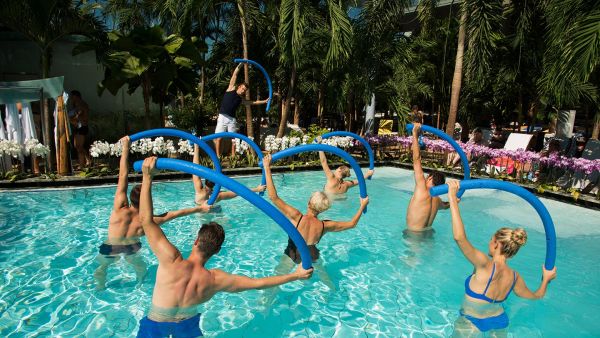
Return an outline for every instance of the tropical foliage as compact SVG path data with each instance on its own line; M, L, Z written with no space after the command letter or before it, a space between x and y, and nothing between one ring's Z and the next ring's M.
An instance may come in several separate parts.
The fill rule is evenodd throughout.
M378 111L397 115L402 123L407 120L410 107L415 104L438 117L430 123L451 131L456 119L469 126L484 125L494 117L497 123L546 121L559 109L575 109L590 121L596 121L594 137L600 130L598 86L600 82L600 6L597 1L583 0L466 0L449 3L432 0L413 1L403 0L219 0L135 0L71 1L11 0L0 9L3 24L22 33L45 50L57 39L67 34L88 35L89 40L78 47L77 52L94 48L107 73L100 87L112 91L127 84L130 91L139 87L143 89L148 115L150 100L168 107L174 121L190 121L175 115L190 114L192 107L201 109L203 118L215 111L234 67L233 58L246 57L261 63L272 77L275 93L270 111L265 113L262 107L253 107L238 115L248 134L259 137L257 124L265 117L280 125L276 136L283 137L288 121L307 127L311 123L355 131L362 129L363 108L375 93ZM266 92L263 75L246 66L243 80L251 84L247 99L265 98ZM10 22L10 18L19 18L20 22Z

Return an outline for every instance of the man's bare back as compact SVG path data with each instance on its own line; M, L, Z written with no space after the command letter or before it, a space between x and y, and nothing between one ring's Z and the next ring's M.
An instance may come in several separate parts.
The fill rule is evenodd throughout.
M286 275L258 278L252 278L229 274L217 269L206 270L205 265L214 254L218 253L225 238L224 229L218 224L213 222L202 225L188 259L184 258L179 250L169 241L160 227L154 221L152 215L153 210L151 190L152 178L157 158L153 157L145 160L143 166L143 179L140 203L140 219L151 249L156 256L159 262L153 294L152 305L148 317L141 320L138 336L142 336L157 329L162 331L166 330L173 334L186 330L189 334L190 325L197 330L192 332L201 334L199 327L199 316L194 307L209 300L218 292L238 292L251 289L260 289L276 286L299 279L308 279L312 274L312 269L304 270L300 264L296 271Z
M430 175L426 178L422 168L420 152L418 141L419 132L422 124L414 123L412 134L413 138L411 147L412 153L415 184L415 189L412 197L409 203L406 215L406 220L407 228L412 231L425 231L431 229L439 208L447 208L439 197L432 197L429 192L430 188L437 184L443 183L444 177L439 173Z

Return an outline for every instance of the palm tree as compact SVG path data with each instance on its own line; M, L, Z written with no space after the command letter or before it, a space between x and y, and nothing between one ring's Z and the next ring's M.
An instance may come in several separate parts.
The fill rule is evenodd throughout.
M304 61L305 56L316 58L315 54L310 55L306 54L308 47L321 44L327 52L320 60L321 67L323 74L323 79L327 79L327 75L340 67L343 62L349 59L352 45L352 27L348 16L346 4L341 1L331 0L320 2L304 0L282 0L280 7L280 16L278 40L280 52L280 62L283 67L289 67L289 83L283 104L278 136L280 137L284 135L291 103L295 95L296 83L299 69ZM322 110L325 90L321 90L318 110Z
M598 72L600 60L600 3L596 1L575 0L571 1L564 1L550 0L544 4L544 13L547 19L548 31L547 37L548 45L544 62L545 73L539 82L548 96L560 107L573 106L583 101L595 107L597 113L593 130L592 138L597 138L600 131L600 118L598 110L598 81L592 82L593 74Z
M52 48L57 41L67 36L74 35L80 35L98 39L103 34L104 26L94 15L80 11L80 8L73 6L73 2L69 0L9 0L2 3L0 7L0 16L2 23L11 29L22 34L37 45L41 53L41 78L47 78L50 74L52 55ZM50 170L54 169L55 150L51 135L52 123L46 101L42 110L44 123L43 136L45 141L49 143L51 150L49 158Z
M453 79L452 81L450 106L448 116L448 121L446 127L446 133L449 135L453 135L458 109L459 99L462 81L463 60L465 41L465 29L467 17L467 13L464 9L461 14L458 38L456 57Z

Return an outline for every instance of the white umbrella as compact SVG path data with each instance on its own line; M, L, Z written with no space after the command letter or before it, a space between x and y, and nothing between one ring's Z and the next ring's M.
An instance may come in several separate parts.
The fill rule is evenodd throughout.
M33 139L37 139L35 126L31 109L31 104L28 102L22 103L21 120L22 126L23 128L24 140Z
M0 117L0 140L6 140L7 138L6 132L4 126L4 122L3 122Z
M23 144L22 129L21 122L19 117L17 108L15 103L6 104L6 119L7 139L9 140L18 142L19 144Z
M11 141L15 141L22 146L23 143L21 122L19 117L17 108L15 103L6 104L6 122L7 140ZM19 156L19 159L22 163L24 159L22 152Z
M1 169L6 171L10 169L12 164L11 160L10 155L6 154L1 154L0 157L0 167ZM7 140L7 134L4 127L4 122L3 122L0 117L0 141L3 140Z

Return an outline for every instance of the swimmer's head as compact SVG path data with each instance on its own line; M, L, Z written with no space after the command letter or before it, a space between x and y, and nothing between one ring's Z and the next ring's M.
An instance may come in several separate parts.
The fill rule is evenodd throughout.
M527 238L527 234L525 230L521 228L517 228L513 229L505 227L498 230L492 237L490 241L489 246L490 255L493 256L494 253L497 252L503 255L507 258L511 258L518 252L520 248L526 244Z
M223 242L225 238L225 234L224 230L221 225L215 222L211 222L207 224L203 224L198 232L197 238L194 244L203 255L207 259L220 251Z
M308 208L310 209L317 214L321 213L329 209L330 207L330 201L326 194L321 191L317 191L312 193L308 203Z
M345 166L340 166L335 170L334 174L337 179L341 180L345 178L350 177L350 171L349 167Z
M247 83L242 83L237 85L236 92L240 96L245 94L249 86Z
M445 183L445 175L440 172L435 171L431 173L427 176L426 182L427 188L432 188L430 187L441 185Z
M205 182L205 189L211 193L212 193L213 189L214 189L215 183L206 179Z
M130 193L130 197L129 195L130 201L130 205L134 207L135 208L139 208L139 203L141 190L141 186L142 185L138 184L134 186Z

